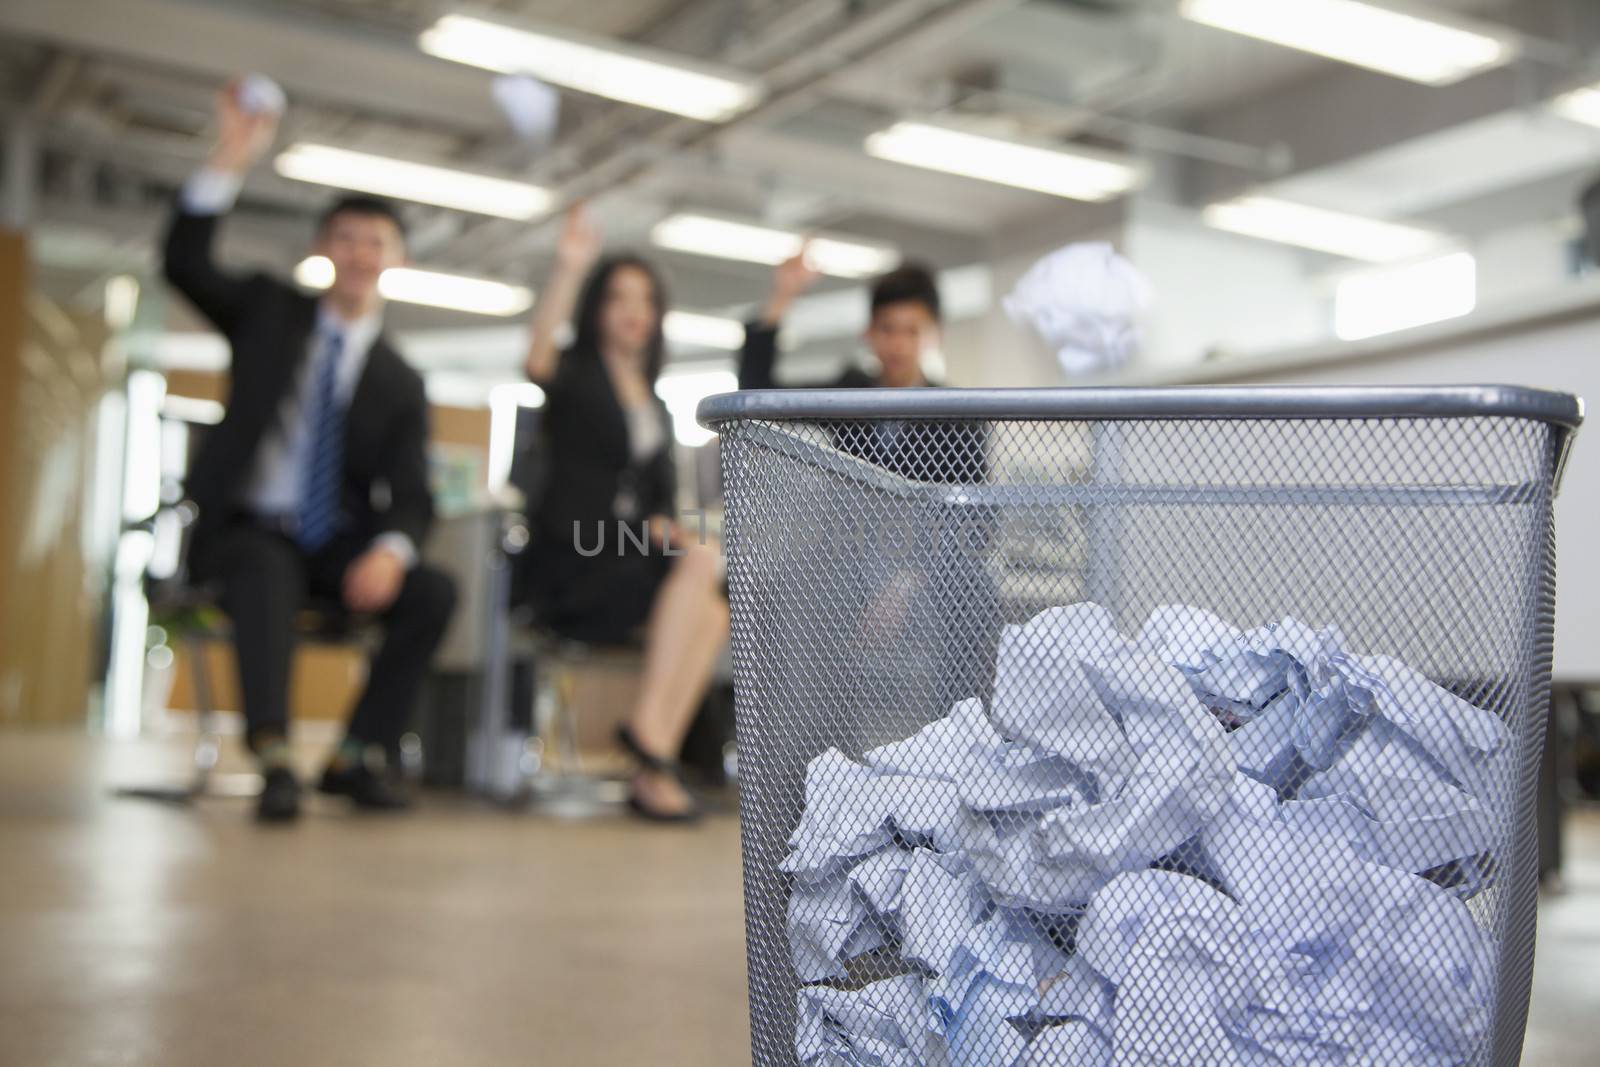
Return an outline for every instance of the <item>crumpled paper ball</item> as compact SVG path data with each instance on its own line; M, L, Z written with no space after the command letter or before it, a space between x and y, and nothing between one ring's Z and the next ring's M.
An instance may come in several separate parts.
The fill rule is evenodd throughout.
M852 756L830 748L807 765L804 809L779 868L791 878L786 925L797 989L796 1053L803 1067L1148 1067L1393 1064L1450 1067L1474 1060L1492 1029L1499 966L1489 891L1509 828L1488 814L1504 811L1516 750L1506 724L1392 658L1352 653L1337 629L1308 627L1291 618L1247 632L1193 606L1158 606L1133 638L1122 634L1107 609L1089 602L1045 610L1002 635L992 707L970 699L911 735Z
M241 79L236 90L236 100L241 109L251 114L283 114L287 104L286 95L279 84L264 74L252 73Z
M550 86L530 76L518 74L496 76L492 85L493 98L508 122L519 138L536 148L542 148L553 141L559 124L560 94Z
M1082 242L1065 246L1035 262L1003 300L1003 307L1014 322L1031 328L1052 348L1065 374L1080 376L1119 368L1133 356L1140 345L1140 321L1153 305L1153 291L1141 272L1107 242Z

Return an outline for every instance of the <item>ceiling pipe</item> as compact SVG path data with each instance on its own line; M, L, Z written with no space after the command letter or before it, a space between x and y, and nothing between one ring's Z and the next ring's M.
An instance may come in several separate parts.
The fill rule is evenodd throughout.
M1293 153L1285 144L1255 145L1120 117L1098 110L1089 101L1081 106L1057 102L1005 89L975 89L963 94L956 103L988 104L998 110L1037 115L1059 123L1066 129L1099 133L1122 141L1131 150L1151 151L1251 171L1266 177L1280 176L1292 169Z
M833 35L772 68L762 76L768 93L759 105L725 123L709 125L681 118L663 125L636 144L624 146L582 170L581 176L562 185L556 193L559 204L595 198L646 178L671 156L711 147L726 131L756 123L771 124L806 108L836 80L900 50L925 47L943 37L956 35L972 23L1019 5L1024 0L900 0L854 20ZM470 249L475 258L490 256L500 264L525 252L534 239L524 227L501 242L493 238L507 229L499 223L485 221L468 227L452 246L452 250Z

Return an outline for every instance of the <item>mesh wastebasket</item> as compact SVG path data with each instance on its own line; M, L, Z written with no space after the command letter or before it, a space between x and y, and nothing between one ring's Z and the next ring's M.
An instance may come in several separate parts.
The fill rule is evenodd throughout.
M1536 889L1533 799L1549 680L1553 600L1552 497L1581 406L1570 396L1488 386L1432 389L924 390L745 392L705 400L698 417L721 436L742 787L742 823L754 1060L758 1065L1515 1064L1520 1056L1531 973Z

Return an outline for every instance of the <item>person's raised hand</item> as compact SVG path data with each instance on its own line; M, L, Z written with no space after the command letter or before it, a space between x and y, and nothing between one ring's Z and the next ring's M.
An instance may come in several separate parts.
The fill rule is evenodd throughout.
M821 276L819 271L812 266L809 259L810 245L808 240L796 254L778 265L774 272L773 287L774 294L781 294L793 299L807 291Z
M567 209L557 246L557 258L562 266L580 273L587 272L599 258L602 248L602 234L590 216L585 203L579 200Z
M771 292L763 310L762 319L769 325L776 326L796 299L815 284L821 274L808 263L809 242L793 256L778 265L774 271Z
M248 110L240 101L241 78L232 80L218 92L215 101L217 139L208 163L213 168L241 175L257 162L270 146L276 134L280 116L274 110Z

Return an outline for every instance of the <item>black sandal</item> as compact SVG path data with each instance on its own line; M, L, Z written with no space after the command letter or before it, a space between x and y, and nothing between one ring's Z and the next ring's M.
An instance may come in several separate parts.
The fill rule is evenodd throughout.
M640 743L627 724L618 726L615 736L619 744L636 762L641 770L671 777L684 787L683 767L676 761L661 757L647 751ZM703 814L691 797L691 806L682 812L666 813L651 808L640 802L636 794L630 794L627 803L632 812L645 820L662 823L690 823L698 820Z

